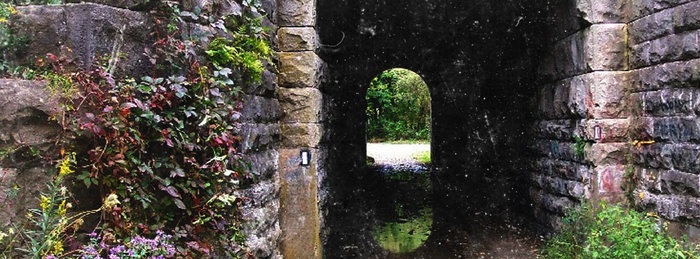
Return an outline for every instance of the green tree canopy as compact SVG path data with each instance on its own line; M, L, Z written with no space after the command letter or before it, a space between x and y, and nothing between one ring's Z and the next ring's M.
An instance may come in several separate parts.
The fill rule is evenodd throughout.
M430 140L430 94L426 84L419 75L409 70L401 68L394 68L383 72L371 81L367 94L367 111L368 121L367 132L369 141L416 140Z

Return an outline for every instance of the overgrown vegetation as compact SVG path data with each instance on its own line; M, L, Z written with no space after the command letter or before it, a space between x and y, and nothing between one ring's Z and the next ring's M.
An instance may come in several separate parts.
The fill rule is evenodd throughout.
M367 127L367 137L370 142L383 141L406 140L430 140L430 94L426 84L419 75L406 69L395 68L383 72L371 81L366 97L368 122Z
M625 209L617 205L609 205L602 203L599 208L593 208L587 204L569 212L564 219L564 226L560 233L551 238L541 250L541 255L546 258L700 258L700 253L694 248L686 247L666 233L666 225L660 223L655 215L649 213L645 214L633 210Z
M178 256L194 258L203 256L240 257L246 253L238 208L240 201L235 192L253 181L237 149L240 139L237 135L242 104L238 99L243 84L260 82L262 73L270 61L272 52L258 13L262 9L255 0L242 1L242 16L208 17L208 26L226 33L212 39L206 50L196 45L193 39L183 38L178 26L184 22L182 16L197 20L199 14L180 12L176 3L168 1L156 1L152 12L158 25L152 36L157 39L148 53L154 66L150 77L117 79L112 75L116 57L108 57L109 62L87 71L75 71L68 69L67 59L50 54L44 59L37 61L38 67L26 70L47 81L48 89L62 97L66 117L57 119L64 127L63 149L76 153L71 159L77 180L98 194L109 207L102 214L101 224L90 237L90 242L77 251L62 242L73 238L77 227L68 229L65 199L51 199L49 204L58 204L58 213L44 211L44 198L38 215L54 217L63 227L47 232L58 236L40 247L41 257L80 254L87 258L112 255L122 258L124 252L148 251L141 256ZM32 239L36 227L28 226L14 232ZM0 40L11 37L9 28L0 26ZM35 243L13 243L35 250ZM11 15L13 8L3 3L0 7ZM37 254L33 251L23 251L24 255ZM8 51L6 44L0 46L3 52ZM195 53L206 53L205 60ZM60 174L56 179L63 180Z

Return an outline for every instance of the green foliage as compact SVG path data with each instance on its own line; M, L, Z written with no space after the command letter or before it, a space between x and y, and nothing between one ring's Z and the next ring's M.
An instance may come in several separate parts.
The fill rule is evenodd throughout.
M431 162L431 155L430 151L421 151L423 152L419 152L413 155L413 158L419 162L419 163L426 164L430 164Z
M564 221L564 226L560 233L551 238L541 250L541 255L546 258L696 258L700 256L697 251L683 247L679 242L665 233L665 226L659 224L655 218L633 210L624 209L616 205L609 205L602 203L598 209L594 209L587 205L583 205L579 208L569 212Z
M366 97L367 103L366 113L368 117L367 132L369 141L382 140L430 140L430 95L427 86L420 76L406 69L396 68L385 71L371 81Z
M271 54L271 50L269 46L263 39L255 37L237 37L236 40L230 40L223 38L216 38L210 43L206 53L209 59L216 68L231 67L241 67L243 71L247 72L248 78L251 82L261 82L262 74L265 69L265 65L262 61L268 61Z
M574 141L576 142L572 144L572 148L574 149L574 153L575 157L582 159L583 159L585 155L585 151L586 141L582 137L575 135L573 137Z

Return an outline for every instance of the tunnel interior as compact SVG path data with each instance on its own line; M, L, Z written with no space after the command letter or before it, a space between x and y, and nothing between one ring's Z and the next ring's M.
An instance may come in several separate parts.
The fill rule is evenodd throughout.
M360 233L368 224L360 214L372 211L362 203L363 194L373 187L371 177L364 174L366 133L365 96L368 84L374 76L389 68L402 67L418 73L430 88L432 100L432 174L434 223L433 232L447 230L455 225L470 224L469 219L478 214L494 218L527 222L531 214L531 202L528 196L531 155L528 141L533 138L532 124L536 117L537 87L543 79L538 73L539 61L551 42L551 24L560 22L553 5L566 6L568 1L552 4L547 1L526 0L488 1L484 0L472 1L438 0L434 1L340 0L317 0L317 28L321 44L317 52L327 65L321 89L325 96L324 111L325 136L323 140L327 157L325 182L320 186L327 197L321 205L325 221L322 231L325 253L330 256L342 254L342 250L355 245L370 247L361 236L353 236L347 233Z

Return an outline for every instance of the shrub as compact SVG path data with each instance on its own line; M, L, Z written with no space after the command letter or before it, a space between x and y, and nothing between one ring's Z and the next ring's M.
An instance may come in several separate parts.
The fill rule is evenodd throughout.
M665 233L665 226L659 224L657 218L632 210L625 209L617 205L609 205L602 203L599 208L594 209L589 205L583 205L577 209L570 211L564 219L564 226L560 233L549 239L541 251L541 255L546 258L698 258L700 254L695 250L689 249L683 246L676 240Z

